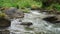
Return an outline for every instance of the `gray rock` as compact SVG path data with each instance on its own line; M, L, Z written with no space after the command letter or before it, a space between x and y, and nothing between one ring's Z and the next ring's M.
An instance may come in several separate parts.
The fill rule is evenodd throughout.
M17 9L13 7L10 8L6 10L5 11L6 14L11 15L16 12Z
M20 25L24 25L29 26L33 25L33 23L29 22L24 22L20 23Z
M4 11L5 15L6 14L11 18L18 18L22 17L23 18L24 17L24 13L20 10L16 8L12 7Z
M19 8L14 14L13 16L16 18L23 18L24 16L24 14Z

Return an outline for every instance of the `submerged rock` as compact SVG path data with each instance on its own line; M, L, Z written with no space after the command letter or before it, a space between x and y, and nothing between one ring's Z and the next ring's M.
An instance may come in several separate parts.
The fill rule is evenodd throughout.
M0 18L0 27L9 27L11 25L11 21L7 19L3 18Z
M53 21L53 23L60 23L60 21Z
M33 25L33 23L29 22L24 22L20 23L20 25L24 25L29 26Z
M56 23L58 19L59 18L57 18L54 16L49 16L51 17L46 17L42 19L44 20L51 23Z

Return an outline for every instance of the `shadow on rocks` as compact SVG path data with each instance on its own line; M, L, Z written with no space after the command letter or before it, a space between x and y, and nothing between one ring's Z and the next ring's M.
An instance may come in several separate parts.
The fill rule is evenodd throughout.
M56 24L56 23L60 23L60 21L58 21L58 18L54 16L49 16L51 17L46 17L42 19L48 22Z
M21 25L28 26L28 27L34 24L31 22L23 22L19 24Z
M0 18L0 26L1 28L8 27L11 25L11 21L7 19L3 18Z

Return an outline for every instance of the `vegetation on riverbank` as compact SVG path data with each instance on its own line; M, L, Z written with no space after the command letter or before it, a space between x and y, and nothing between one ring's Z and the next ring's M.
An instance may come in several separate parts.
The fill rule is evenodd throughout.
M24 10L22 11L26 13L29 12L29 9L26 8L34 9L38 9L41 10L39 9L48 10L53 10L51 9L58 11L60 11L60 1L58 0L0 0L0 11L2 7L3 9L5 6L5 8L9 7L7 8L14 7L19 8Z
M45 8L49 9L53 9L53 8L60 11L60 3L59 5L60 1L58 0L0 0L0 7L16 7L18 4L19 8L25 8L23 7L27 8L31 8L34 7L38 8L38 7L43 9L43 8L47 9Z
M0 4L1 2L0 6L5 7L16 7L18 5L20 8L25 7L31 7L33 5L38 6L36 7L42 7L40 6L41 4L41 3L31 0L0 0Z

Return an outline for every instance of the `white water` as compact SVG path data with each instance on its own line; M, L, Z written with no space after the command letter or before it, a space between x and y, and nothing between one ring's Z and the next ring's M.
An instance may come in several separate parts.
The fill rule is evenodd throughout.
M43 17L46 17L46 15L39 13L36 11L31 11L31 13L26 13L24 18L18 19L13 19L13 21L11 21L11 26L8 30L12 33L10 34L60 34L60 24L53 24L47 23L47 22L42 20ZM28 27L26 27L22 25L19 24L22 23L18 21L21 20L24 22L32 22L34 24L32 26Z

